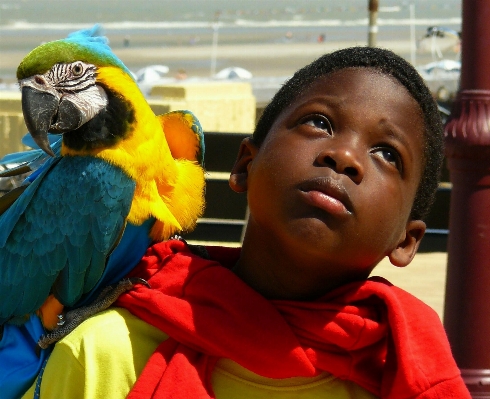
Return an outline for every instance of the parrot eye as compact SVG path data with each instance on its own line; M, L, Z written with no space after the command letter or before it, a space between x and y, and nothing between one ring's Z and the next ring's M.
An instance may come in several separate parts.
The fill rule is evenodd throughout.
M82 65L78 63L73 66L72 71L73 75L78 76L80 76L83 72L83 67Z

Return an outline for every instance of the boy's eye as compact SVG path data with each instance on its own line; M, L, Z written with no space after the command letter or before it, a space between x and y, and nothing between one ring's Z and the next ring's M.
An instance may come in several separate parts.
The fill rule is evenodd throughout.
M301 123L305 125L308 125L313 127L317 129L323 130L331 134L333 133L333 129L329 120L325 116L319 115L312 115L303 119Z
M402 166L401 159L400 155L399 154L395 149L387 147L379 147L381 148L376 148L373 152L376 156L380 157L382 160L391 164L401 171Z

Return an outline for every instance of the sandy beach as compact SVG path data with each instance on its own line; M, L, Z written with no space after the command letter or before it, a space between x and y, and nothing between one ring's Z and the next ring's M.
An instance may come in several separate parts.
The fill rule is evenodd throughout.
M366 45L365 41L345 41L343 42L326 42L322 43L312 42L241 44L226 44L217 46L216 61L216 71L232 66L239 66L248 70L256 77L288 77L298 69L325 53L349 46L360 45ZM115 47L113 52L134 72L148 65L161 64L166 65L170 68L169 76L175 76L179 70L185 70L188 77L209 77L211 72L212 45L183 45L181 46L144 46ZM3 76L11 76L13 80L18 65L27 52L18 50L5 50L1 52L0 67ZM399 40L397 41L379 41L377 46L390 49L410 61L411 45L408 40ZM431 61L430 54L417 54L417 64Z

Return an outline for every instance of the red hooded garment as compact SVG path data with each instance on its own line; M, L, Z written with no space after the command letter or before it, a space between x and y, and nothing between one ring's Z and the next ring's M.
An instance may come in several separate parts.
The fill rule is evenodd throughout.
M170 338L162 342L150 359L128 398L180 398L205 399L214 398L210 377L218 358L228 358L255 373L268 378L311 377L323 371L356 383L383 399L428 399L471 398L453 358L446 335L436 313L418 299L380 278L373 278L343 286L315 301L307 302L266 299L247 285L229 270L238 260L240 252L238 248L206 247L212 261L193 254L184 242L174 240L153 245L131 275L146 279L152 288L139 285L119 298L117 304L168 334Z

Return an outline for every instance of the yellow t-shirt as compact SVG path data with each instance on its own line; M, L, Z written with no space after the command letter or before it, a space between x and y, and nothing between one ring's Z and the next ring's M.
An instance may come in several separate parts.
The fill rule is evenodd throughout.
M143 369L148 359L160 343L167 338L166 334L136 317L126 310L119 308L112 308L87 320L66 337L57 343L45 368L41 386L41 399L120 399L125 398ZM311 378L300 377L284 379L272 379L260 376L242 367L229 359L219 359L212 375L212 386L217 399L257 399L261 398L274 399L290 399L294 398L311 399L321 398L326 399L375 399L374 395L352 382L339 379L327 373ZM34 391L33 387L21 399L32 399Z

